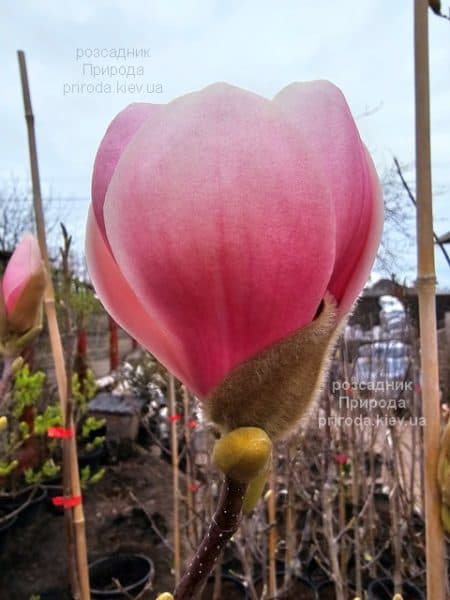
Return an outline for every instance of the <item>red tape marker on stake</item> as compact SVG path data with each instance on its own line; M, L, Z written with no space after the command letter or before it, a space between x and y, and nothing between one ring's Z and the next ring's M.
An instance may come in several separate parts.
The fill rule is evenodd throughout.
M82 498L81 496L77 496L66 498L62 496L58 496L51 499L54 506L63 506L63 508L67 509L81 504L82 502Z
M66 439L73 438L75 433L73 428L55 427L49 427L47 431L49 437Z
M175 422L181 419L181 415L176 415L178 414L169 416L169 421L171 422Z
M191 420L188 422L188 426L191 428L195 428L198 424L199 423L195 420Z

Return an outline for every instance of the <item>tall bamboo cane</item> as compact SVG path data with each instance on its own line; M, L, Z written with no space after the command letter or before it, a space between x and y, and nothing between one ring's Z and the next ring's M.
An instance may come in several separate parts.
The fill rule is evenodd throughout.
M423 413L425 418L424 441L425 508L426 526L427 592L427 597L434 600L445 600L445 567L443 533L440 518L440 501L437 478L437 470L440 434L440 425L436 311L435 300L435 275L432 210L430 134L429 97L428 11L428 0L415 0L414 19L416 137L417 220L418 268L417 282L419 305Z
M175 584L179 585L181 568L180 547L180 531L179 508L179 489L178 448L177 425L176 402L175 391L175 379L173 375L169 374L168 390L169 408L169 412L171 419L170 425L171 435L172 476L173 482L173 515L174 557Z
M277 594L276 560L277 531L276 518L277 481L277 475L276 471L277 467L277 448L274 452L272 468L269 477L269 487L271 492L268 498L268 513L269 527L268 531L269 537L268 542L269 576L269 598L275 598Z
M51 279L43 213L34 123L25 57L24 51L18 51L19 66L22 88L25 116L27 127L33 194L33 198L37 235L41 253L47 272L47 285L44 300L56 377L62 416L66 427L74 429L73 416L69 400L67 376L65 366L63 350L56 314L55 299L53 284ZM76 559L78 575L78 583L72 573L72 586L79 587L80 600L90 600L90 595L84 513L82 505L80 504L71 509L68 519L72 516L72 521L67 528L69 546L72 546L72 527L75 534ZM64 460L63 465L65 481L70 481L70 495L75 496L81 496L81 491L77 455L76 440L75 436L63 441ZM73 590L74 594L78 595L78 589Z
M194 524L193 493L192 487L193 483L193 474L191 450L191 438L189 421L190 417L190 395L186 387L183 386L184 426L184 433L186 448L185 458L186 460L186 503L187 525L187 531L189 543L193 548L197 542L195 534Z

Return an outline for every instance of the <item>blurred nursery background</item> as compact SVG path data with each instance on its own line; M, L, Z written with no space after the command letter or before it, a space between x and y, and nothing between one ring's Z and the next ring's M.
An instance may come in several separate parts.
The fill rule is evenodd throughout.
M3 600L86 598L80 588L79 531L85 530L90 597L148 599L172 589L205 533L218 500L221 477L211 458L218 430L206 418L198 399L106 313L91 283L84 258L84 232L90 198L91 171L98 145L113 116L131 102L163 103L215 81L226 81L270 98L292 80L329 79L344 91L362 137L374 158L384 193L385 227L375 266L332 356L329 376L319 398L290 437L273 445L273 466L259 502L226 546L198 598L218 600L285 598L312 600L386 599L434 599L427 592L422 357L416 250L417 195L414 116L414 2L382 3L370 0L339 3L197 0L189 2L133 1L58 3L49 1L2 3L0 43L3 69L0 117L3 144L0 156L0 271L2 275L24 232L37 232L21 81L16 52L25 51L36 133L45 231L63 363L55 364L50 321L44 318L42 332L21 352L22 360L14 367L10 391L0 399L0 595ZM448 167L450 24L449 3L429 2L429 40L434 249L436 264L436 322L440 429L444 429L450 416L450 171ZM62 465L73 460L78 464L83 520L82 529L75 508L66 505L68 480ZM60 370L67 372L73 435L78 456L71 455L60 400ZM450 536L444 532L445 577L449 579Z

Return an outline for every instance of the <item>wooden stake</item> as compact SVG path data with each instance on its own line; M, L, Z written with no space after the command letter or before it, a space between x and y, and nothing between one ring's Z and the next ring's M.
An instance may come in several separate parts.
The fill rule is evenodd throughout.
M276 473L277 449L275 446L273 458L272 467L269 477L269 487L271 491L268 500L269 539L268 542L269 568L269 598L276 598L277 594L276 561L277 528L276 521L276 502L277 496Z
M415 0L414 11L415 83L417 214L418 274L417 281L419 305L423 412L425 418L424 439L425 512L426 528L427 597L434 600L445 600L445 575L444 540L440 517L440 499L437 478L437 470L440 434L440 409L438 375L437 331L435 297L435 276L432 203L430 133L429 98L428 12L428 0Z
M293 459L291 446L292 442L286 442L285 460L287 465L287 480L285 484L287 489L286 502L287 502L286 509L285 543L286 545L284 563L285 567L284 580L284 588L287 590L291 582L293 567L293 563L295 556L295 551L297 547L296 525L295 496L293 486L292 459Z
M193 506L193 493L192 488L193 480L192 476L193 474L191 448L191 438L189 422L190 418L190 396L187 389L183 384L184 425L184 433L186 448L185 456L186 460L186 493L187 503L186 507L187 521L187 532L189 544L190 546L195 547L197 542L194 529L194 518L195 518Z
M72 411L68 402L68 384L63 351L56 313L54 287L51 279L41 194L34 123L26 65L25 55L23 51L18 51L18 56L28 137L33 193L33 198L37 235L41 253L47 272L47 285L44 300L59 397L62 416L66 427L74 428ZM76 558L78 574L78 583L73 572L71 576L71 584L77 589L73 589L74 596L79 597L83 600L90 600L90 594L85 531L85 522L83 508L81 504L66 512L70 517L71 513L75 535ZM76 443L76 438L74 437L63 441L65 480L70 480L70 495L75 496L81 496ZM68 526L69 564L72 554L72 540L70 534L73 529Z
M169 373L168 392L171 438L172 475L173 485L173 515L174 557L175 586L179 586L181 567L180 548L180 531L179 508L179 490L178 449L177 426L176 400L175 393L175 380L173 375Z
M109 334L109 346L110 366L110 370L113 371L117 370L119 365L119 357L118 334L118 325L111 316L108 316Z

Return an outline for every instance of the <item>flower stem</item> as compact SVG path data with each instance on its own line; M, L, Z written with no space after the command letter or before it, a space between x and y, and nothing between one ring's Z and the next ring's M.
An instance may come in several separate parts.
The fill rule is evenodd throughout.
M216 510L212 518L207 532L175 591L174 596L175 600L189 600L194 598L211 572L221 552L238 528L241 518L243 503L248 484L235 481L228 476L225 476Z

